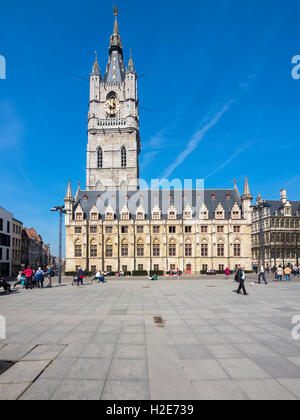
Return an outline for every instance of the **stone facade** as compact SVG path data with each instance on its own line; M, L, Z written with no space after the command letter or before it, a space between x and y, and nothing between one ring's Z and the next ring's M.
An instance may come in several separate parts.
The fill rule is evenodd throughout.
M116 19L109 51L109 58L105 74L102 78L97 58L94 64L90 78L90 105L88 122L87 175L86 190L82 191L79 184L74 198L70 181L65 199L67 213L65 218L66 234L66 272L75 271L79 266L90 271L100 270L113 272L124 271L158 271L178 269L187 274L195 274L208 269L221 270L227 268L234 269L237 264L244 264L249 271L252 267L251 254L251 240L252 200L247 179L242 197L235 184L234 189L222 190L143 190L139 189L139 167L138 158L140 151L138 97L137 94L137 78L131 56L126 70L124 65L122 43L120 38L116 12Z
M21 263L22 251L22 235L23 223L17 220L18 219L13 219L12 221L13 225L12 236L12 273L17 274L21 270L21 266L22 262Z
M120 38L116 15L114 31L111 41L108 62L105 74L102 78L97 58L94 64L90 78L90 101L88 119L87 173L87 190L138 189L139 170L138 159L140 151L139 124L139 113L137 91L137 77L131 57L126 71L124 65L122 43Z
M253 210L252 239L252 258L255 263L263 261L271 267L275 266L284 265L289 263L298 266L300 255L300 201L288 201L287 190L282 190L280 196L280 200L263 200L260 195L257 197L256 204Z

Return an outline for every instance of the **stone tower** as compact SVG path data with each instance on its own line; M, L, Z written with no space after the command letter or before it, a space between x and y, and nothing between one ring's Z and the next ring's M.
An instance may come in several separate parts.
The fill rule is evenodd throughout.
M113 34L110 39L109 56L105 74L102 78L97 56L90 77L90 99L88 121L87 173L86 190L117 190L121 189L134 190L138 189L139 169L138 161L140 150L139 123L139 104L137 96L137 76L131 54L127 69L125 69L122 43L118 26L118 9L114 8L115 20Z

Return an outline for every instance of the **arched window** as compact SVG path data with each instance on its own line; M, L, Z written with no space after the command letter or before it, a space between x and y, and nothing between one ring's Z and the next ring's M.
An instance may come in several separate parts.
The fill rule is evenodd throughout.
M121 245L121 256L124 257L128 257L128 248L129 250L128 243L125 241L123 241Z
M123 146L121 149L121 166L122 168L126 168L127 166L127 152L125 147Z
M97 167L99 168L103 168L103 151L101 147L100 146L97 150Z
M241 257L241 245L239 241L236 241L234 244L234 257Z
M175 257L176 255L176 242L175 240L171 240L169 244L169 256L171 257Z
M143 257L144 255L144 245L143 241L140 240L137 245L137 256L139 257Z
M106 257L113 257L113 246L111 242L112 241L108 241L106 244L105 253Z
M153 256L155 257L159 257L160 255L160 244L158 240L155 240L153 244Z
M185 256L188 257L192 257L192 244L190 240L188 240L185 244Z

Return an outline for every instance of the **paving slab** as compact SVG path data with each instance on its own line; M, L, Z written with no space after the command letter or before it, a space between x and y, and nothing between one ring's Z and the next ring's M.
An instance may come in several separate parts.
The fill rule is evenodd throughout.
M297 398L277 381L269 379L264 379L262 380L255 380L247 381L249 380L238 381L239 386L241 387L249 399L254 400L294 400Z
M13 366L0 376L0 384L7 384L26 383L30 383L34 381L42 372L48 365L50 361L20 361Z
M29 386L25 393L21 396L20 400L27 400L32 401L37 400L42 401L46 401L51 399L59 385L61 381L62 380L54 379L42 379L42 377L35 382Z
M108 380L105 385L105 387L102 395L101 400L135 400L133 401L149 400L150 398L149 385L147 381L126 381Z
M20 395L30 386L30 383L18 383L16 384L0 384L0 400L6 401L10 401L17 400Z
M104 380L73 380L65 379L62 380L51 399L54 400L100 400L104 384Z

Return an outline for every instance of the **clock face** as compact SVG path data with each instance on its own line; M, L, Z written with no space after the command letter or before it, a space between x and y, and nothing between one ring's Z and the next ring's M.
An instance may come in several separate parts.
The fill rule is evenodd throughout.
M105 104L105 108L106 112L110 115L115 115L119 112L120 108L120 104L117 98L113 96L111 98L107 100Z

